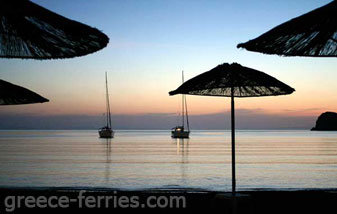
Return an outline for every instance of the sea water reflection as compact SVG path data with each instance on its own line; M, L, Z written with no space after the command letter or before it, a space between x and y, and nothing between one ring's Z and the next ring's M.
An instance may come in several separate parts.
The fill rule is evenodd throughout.
M192 131L190 139L171 139L169 131L117 131L114 139L99 139L95 130L89 131L0 131L0 186L24 186L101 187L134 189L139 188L199 188L217 190L231 190L231 162L230 131ZM238 189L253 188L337 188L337 132L281 131L237 131L237 181Z

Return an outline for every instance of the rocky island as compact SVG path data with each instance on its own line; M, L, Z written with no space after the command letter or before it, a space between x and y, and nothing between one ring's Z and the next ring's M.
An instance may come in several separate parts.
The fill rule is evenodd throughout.
M316 126L311 129L313 131L337 131L337 113L333 112L324 112L326 113L322 113L318 118L316 122Z

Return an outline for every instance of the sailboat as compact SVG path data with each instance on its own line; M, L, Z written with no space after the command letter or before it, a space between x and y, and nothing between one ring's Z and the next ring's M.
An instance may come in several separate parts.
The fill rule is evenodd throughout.
M189 138L190 131L189 126L188 114L187 107L186 96L184 95L182 95L182 124L181 126L177 126L173 128L172 127L171 133L171 137L174 138ZM182 70L182 83L184 83L184 73ZM186 120L187 130L185 130L185 118L186 116Z
M106 126L105 126L98 130L100 138L113 138L114 134L114 132L111 128L111 117L110 108L109 97L108 88L107 75L107 71L105 74L106 92Z

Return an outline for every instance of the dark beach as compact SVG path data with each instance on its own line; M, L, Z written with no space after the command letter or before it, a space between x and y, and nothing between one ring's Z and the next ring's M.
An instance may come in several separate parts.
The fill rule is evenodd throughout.
M133 190L126 190L99 188L40 188L22 188L20 187L14 188L0 187L1 208L1 212L5 212L6 208L5 201L6 197L29 196L37 197L44 196L47 198L52 196L57 197L65 196L71 198L77 198L81 191L84 190L83 195L87 198L91 196L95 197L102 196L118 196L120 199L122 196L131 197L138 196L140 204L145 204L148 197L154 196L159 197L182 196L186 198L186 208L155 208L143 207L131 208L111 207L89 208L79 207L77 203L70 203L68 208L29 208L25 207L15 208L14 213L23 213L27 212L42 213L78 212L86 210L110 213L138 212L139 210L156 213L158 212L173 213L181 213L201 211L220 211L223 213L315 213L325 213L333 211L337 202L337 189L253 189L245 191L239 191L234 198L230 192L223 192L209 191L198 189L155 189ZM7 210L9 202L7 200ZM232 210L234 208L236 212Z

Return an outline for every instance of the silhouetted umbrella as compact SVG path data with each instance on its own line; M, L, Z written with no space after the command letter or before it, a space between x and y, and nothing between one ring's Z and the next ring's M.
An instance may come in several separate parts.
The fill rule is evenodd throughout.
M20 86L9 83L0 79L0 105L13 105L24 104L39 103L48 102L49 100L27 89Z
M237 48L244 48L248 50L268 54L275 54L285 56L304 56L327 57L337 57L337 1L335 0L334 1L324 6L282 24L265 33L257 38L244 43L239 44Z
M235 194L236 183L235 178L235 125L234 102L234 97L248 97L271 96L284 95L293 93L295 90L289 86L270 76L262 72L250 68L244 67L236 63L231 64L225 63L216 67L209 71L201 74L187 81L174 91L169 92L170 95L183 94L209 96L218 96L231 97L231 117L232 139L232 190Z
M106 47L110 39L103 33L96 29L75 21L66 18L44 8L28 0L5 0L1 2L0 13L0 58L47 59L72 58L78 56L83 56L94 52ZM24 95L30 95L26 93L13 95L24 91L20 90L5 90L0 93L0 100L6 100L10 97L20 97L13 102L7 102L7 104L24 104L34 102L30 96L24 99ZM49 101L43 98L45 102Z
M0 57L7 58L22 58L45 59L70 58L89 54L106 47L109 40L107 36L96 29L75 21L66 18L44 8L28 0L5 0L1 2L0 13Z

